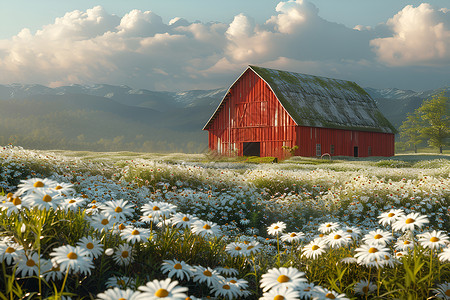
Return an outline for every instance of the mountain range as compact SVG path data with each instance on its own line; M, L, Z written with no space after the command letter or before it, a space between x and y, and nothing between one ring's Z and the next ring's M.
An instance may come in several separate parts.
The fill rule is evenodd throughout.
M0 85L0 145L11 143L32 149L59 149L105 151L176 152L202 152L207 150L207 133L201 130L226 93L227 88L208 90L194 90L179 92L164 92L141 89L134 89L124 85L118 86L102 84L94 85L74 85L51 88L41 85L19 84ZM419 92L409 90L364 88L376 102L381 112L398 128L410 113L420 106L423 101L442 91L450 92L450 87L441 89Z

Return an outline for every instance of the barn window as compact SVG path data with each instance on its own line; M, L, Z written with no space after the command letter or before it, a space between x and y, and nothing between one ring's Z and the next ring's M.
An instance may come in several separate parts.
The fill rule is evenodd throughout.
M330 154L333 155L334 155L335 150L335 146L334 145L330 145Z
M372 156L372 147L370 146L368 146L368 156Z
M316 144L316 156L321 156L321 144Z

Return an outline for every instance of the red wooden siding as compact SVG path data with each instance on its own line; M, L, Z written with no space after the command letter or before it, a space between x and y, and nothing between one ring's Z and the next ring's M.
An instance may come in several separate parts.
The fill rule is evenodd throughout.
M299 148L294 155L307 156L314 156L327 153L333 156L354 156L355 147L358 147L358 157L377 156L394 156L394 134L311 127L297 126L294 121L283 107L267 84L251 70L247 70L234 84L206 128L209 132L209 148L223 155L243 155L243 144L249 142L260 142L260 156L269 156L284 158L287 153L282 147L287 146L292 147L296 144ZM317 144L320 144L320 152L317 151Z
M316 153L317 144L320 144L321 155L327 153L333 156L354 156L354 147L358 147L358 157L377 156L394 156L394 134L386 133L344 130L338 129L318 128L297 126L297 138L296 145L300 147L295 154L302 156L315 156L319 153ZM331 150L333 144L334 154ZM369 154L369 146L371 149Z
M216 113L215 117L208 126L209 134L209 148L225 155L243 155L243 142L260 142L260 156L271 156L280 158L284 157L285 152L281 147L285 145L291 147L295 145L296 138L295 123L282 106L268 86L261 78L248 69L232 87L223 104Z

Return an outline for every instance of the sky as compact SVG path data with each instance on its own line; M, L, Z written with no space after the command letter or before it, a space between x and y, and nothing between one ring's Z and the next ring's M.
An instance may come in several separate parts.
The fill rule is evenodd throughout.
M353 81L364 87L409 89L418 91L450 86L450 4L448 0L413 1L395 0L288 0L284 1L262 0L127 0L78 1L58 0L16 0L1 2L0 10L0 84L24 83L29 84L41 84L52 87L74 84L109 84L164 91L176 91L229 87L248 65L253 65Z

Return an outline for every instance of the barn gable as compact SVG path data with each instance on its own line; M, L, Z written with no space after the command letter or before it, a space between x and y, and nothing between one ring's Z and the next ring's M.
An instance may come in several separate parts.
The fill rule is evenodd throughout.
M286 110L296 123L297 125L315 127L391 133L396 131L394 127L381 113L378 109L373 99L359 86L354 82L296 73L253 66L248 66L268 84Z

